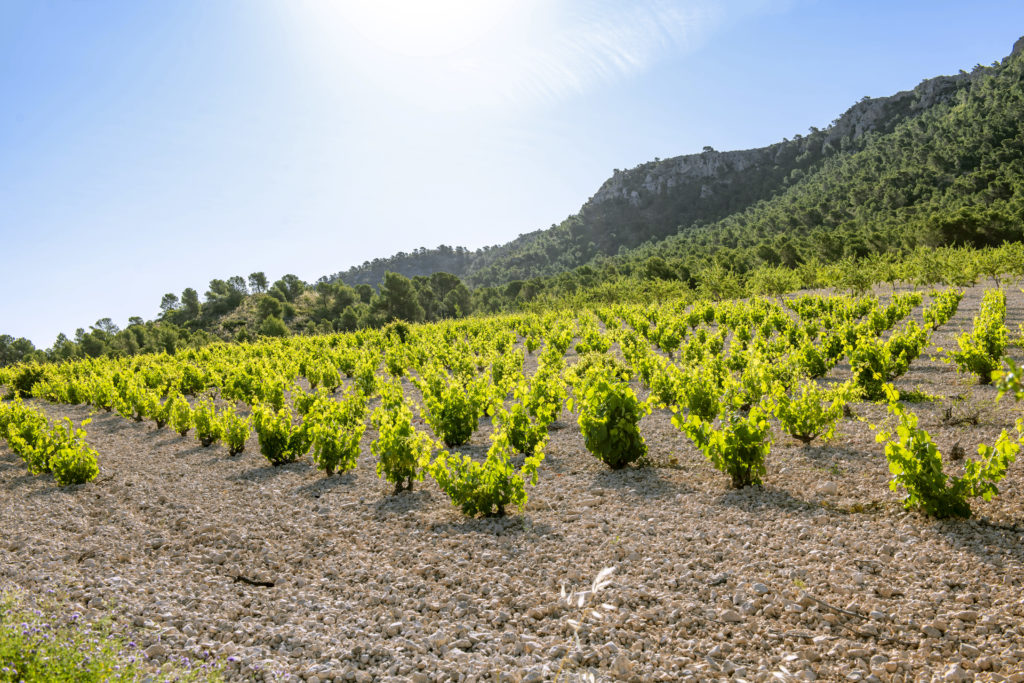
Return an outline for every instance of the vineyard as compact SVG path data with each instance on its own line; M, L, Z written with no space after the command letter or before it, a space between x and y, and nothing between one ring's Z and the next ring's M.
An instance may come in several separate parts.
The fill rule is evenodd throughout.
M864 295L805 293L779 298L609 306L571 315L554 312L480 318L204 347L186 352L0 368L9 400L0 403L0 482L4 488L0 579L33 592L57 590L88 612L111 611L153 659L224 660L228 677L300 675L306 680L571 679L587 674L624 679L880 680L1008 676L1024 669L1020 534L1022 519L1020 340L1024 331L1024 295L1017 286L926 289L886 288Z

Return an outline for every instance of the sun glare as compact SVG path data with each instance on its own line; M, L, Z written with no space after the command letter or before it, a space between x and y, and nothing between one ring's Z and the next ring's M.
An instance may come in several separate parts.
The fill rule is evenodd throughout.
M354 0L332 6L351 27L370 42L388 51L411 57L426 57L450 54L466 48L483 39L520 4L506 0L367 0Z

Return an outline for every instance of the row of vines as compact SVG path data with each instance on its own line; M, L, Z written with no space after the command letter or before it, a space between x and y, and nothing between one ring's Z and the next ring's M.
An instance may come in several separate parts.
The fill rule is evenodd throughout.
M892 487L905 491L905 505L938 516L970 516L969 498L993 496L1020 448L1022 435L1003 432L994 444L982 444L959 478L944 473L941 455L892 385L930 345L932 333L955 316L964 293L950 289L879 297L806 295L783 299L663 304L658 306L614 305L568 318L555 313L518 315L410 326L402 323L347 334L216 345L177 354L83 360L55 365L0 368L0 382L18 399L0 407L0 434L35 472L52 471L60 484L88 480L98 471L82 432L66 421L51 427L39 413L19 402L22 395L64 404L81 404L194 437L205 447L221 443L232 456L243 452L254 431L262 455L275 467L308 456L328 476L356 468L367 426L376 434L369 446L379 475L401 492L429 475L465 514L499 515L527 501L527 486L538 482L552 424L568 409L576 415L587 450L615 470L645 459L647 448L639 422L653 410L669 411L672 422L736 488L762 484L776 428L805 444L830 438L853 402L886 401L896 427L876 430L893 476ZM971 329L958 339L958 350L936 352L981 383L1001 382L1005 391L1013 389L1015 365L1004 363L1008 337L1005 292L991 288ZM495 425L486 459L474 459L457 451L478 429L484 415ZM830 371L841 362L849 363L850 377L845 383L830 378ZM64 463L72 451L81 464L69 479ZM526 373L526 357L536 356L536 370ZM910 314L921 308L920 325Z

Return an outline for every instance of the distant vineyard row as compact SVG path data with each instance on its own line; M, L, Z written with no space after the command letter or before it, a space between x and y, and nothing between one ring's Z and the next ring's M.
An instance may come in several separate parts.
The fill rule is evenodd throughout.
M806 444L830 437L852 401L887 401L896 428L878 433L896 488L905 491L905 505L936 516L970 517L970 497L992 498L1020 448L1024 424L984 445L958 478L944 473L941 455L892 385L929 345L931 333L955 315L963 293L946 289L879 297L803 295L786 299L609 306L568 318L550 312L416 325L393 323L380 330L210 346L173 355L156 354L124 359L89 359L49 365L22 365L0 370L0 380L16 398L0 407L0 434L35 473L52 471L60 484L95 478L95 455L71 424L51 426L19 397L91 406L186 435L190 432L206 447L222 441L232 456L243 451L254 429L261 453L275 466L307 456L328 475L355 468L367 425L377 433L370 446L380 475L400 490L429 475L467 515L499 515L527 501L527 486L539 481L551 424L567 409L574 412L588 450L614 470L644 459L647 451L639 420L652 410L670 410L673 423L736 488L761 484L777 430ZM1005 323L1006 298L1002 289L989 289L973 327L945 357L961 371L1019 394L1019 371L1004 359L1009 333ZM455 451L472 437L484 415L493 417L492 443L483 462ZM843 360L850 362L851 378L843 383L825 377ZM524 372L526 356L537 354L537 370ZM920 307L923 326L907 318ZM567 364L570 348L578 355Z

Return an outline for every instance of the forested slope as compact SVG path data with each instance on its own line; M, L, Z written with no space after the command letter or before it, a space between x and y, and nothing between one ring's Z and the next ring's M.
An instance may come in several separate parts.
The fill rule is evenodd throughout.
M785 238L761 251L767 262L794 263L797 251L820 253L823 258L867 253L889 238L888 229L898 224L907 236L899 245L954 243L991 244L1011 235L1013 184L1004 185L1003 174L1020 175L1019 123L1013 109L1020 102L1020 42L1011 56L994 66L926 80L914 89L883 98L861 100L825 128L760 149L720 152L707 147L700 153L649 162L627 171L617 170L577 213L549 229L527 233L509 243L474 251L444 246L378 259L329 277L351 284L377 284L389 270L412 277L445 269L477 287L552 276L639 248L642 258L652 253L648 247L667 239L656 251L675 258L693 241L718 246L751 245L753 233L764 232L812 241L792 248ZM941 208L941 225L932 220Z

